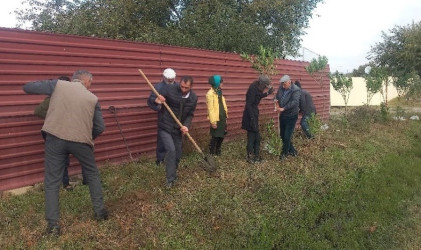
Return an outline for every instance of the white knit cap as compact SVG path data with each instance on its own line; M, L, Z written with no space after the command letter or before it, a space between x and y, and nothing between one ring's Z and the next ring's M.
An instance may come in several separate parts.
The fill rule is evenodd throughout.
M166 79L174 79L176 77L176 73L173 69L169 68L168 68L164 70L163 75Z

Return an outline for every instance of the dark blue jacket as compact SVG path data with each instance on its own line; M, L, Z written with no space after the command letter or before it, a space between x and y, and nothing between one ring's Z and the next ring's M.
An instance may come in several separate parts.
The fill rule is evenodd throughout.
M276 98L280 107L285 109L281 114L281 116L293 116L297 115L298 117L301 91L299 87L294 84L291 84L291 86L289 90L285 90L284 88L280 87L276 95ZM286 92L285 94L284 96L284 92Z

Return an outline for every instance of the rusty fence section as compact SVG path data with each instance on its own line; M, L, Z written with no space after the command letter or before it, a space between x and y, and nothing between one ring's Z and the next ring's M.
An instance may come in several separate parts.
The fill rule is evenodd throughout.
M43 161L44 153L43 142L40 132L43 121L33 115L33 110L46 96L28 95L23 92L22 87L25 83L37 80L53 79L63 75L70 77L76 69L87 69L95 76L91 90L99 99L106 125L106 131L96 140L95 153L100 167L103 162L120 163L130 161L127 146L135 159L144 155L153 157L155 150L157 126L156 114L147 106L146 101L151 91L136 69L141 68L152 83L160 82L162 71L169 66L177 71L177 80L183 75L192 75L195 82L193 88L199 98L199 102L191 130L197 135L208 136L209 126L206 116L205 94L209 89L207 78L214 74L220 74L224 79L224 93L229 109L229 140L244 133L241 129L241 120L247 87L259 76L251 67L250 63L243 61L238 54L162 45L56 34L0 28L0 191L30 185L42 181L44 173ZM276 79L280 78L281 74L288 74L295 80L300 80L303 86L312 94L319 114L326 119L329 115L329 83L326 79L326 87L323 92L320 87L306 72L304 68L309 63L300 61L278 60L278 67L280 74ZM260 103L262 116L275 117L272 101L268 98ZM69 174L80 173L80 167L75 159L71 159ZM120 126L126 142L126 147L118 125ZM110 107L114 107L116 112L110 112ZM273 84L278 88L280 83Z

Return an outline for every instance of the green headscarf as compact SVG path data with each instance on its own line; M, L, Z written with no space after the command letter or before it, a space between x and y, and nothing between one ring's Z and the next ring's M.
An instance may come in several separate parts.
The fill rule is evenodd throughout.
M218 95L218 96L222 96L222 88L221 90L220 86L223 81L222 77L219 75L214 75L210 77L209 77L208 81L209 83Z

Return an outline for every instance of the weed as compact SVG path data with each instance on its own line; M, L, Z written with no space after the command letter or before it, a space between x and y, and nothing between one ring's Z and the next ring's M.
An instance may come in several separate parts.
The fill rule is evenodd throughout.
M383 121L387 121L391 118L389 117L390 115L389 108L383 101L380 106L380 111L381 117Z
M274 119L270 119L269 121L265 123L265 141L264 146L265 148L270 154L275 155L281 155L282 141L278 132L278 128L275 127Z
M404 110L401 106L397 105L395 108L395 115L397 119L404 119L405 115L406 115L405 112L405 108Z
M316 135L320 133L322 124L320 117L316 114L314 113L313 112L308 120L307 119L310 128L310 132L312 135Z

